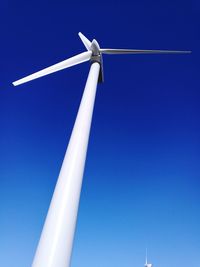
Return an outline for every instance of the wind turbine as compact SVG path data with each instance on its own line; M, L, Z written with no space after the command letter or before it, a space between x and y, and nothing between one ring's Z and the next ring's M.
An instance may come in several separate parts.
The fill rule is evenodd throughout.
M146 258L144 267L152 267L153 265L149 263L148 264L147 255L147 248L146 251Z
M97 85L98 81L103 83L103 63L102 54L163 54L190 53L190 51L177 51L155 50L118 49L101 49L95 38L91 43L82 33L78 33L87 51L77 55L21 79L13 82L13 85L19 85L49 74L90 60L91 65L84 91L76 119L67 149L62 165L55 189L48 212L33 262L32 267L69 267L72 249L78 209L84 169L88 143L89 136L92 117Z

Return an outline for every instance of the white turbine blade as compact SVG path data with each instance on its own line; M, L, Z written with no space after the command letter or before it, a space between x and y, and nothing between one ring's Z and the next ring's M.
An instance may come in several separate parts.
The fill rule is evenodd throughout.
M47 75L61 70L67 68L84 62L90 60L92 53L91 51L87 51L72 57L61 62L46 68L42 70L32 74L14 82L13 83L14 86L16 86L27 82L41 77Z
M91 46L92 43L80 32L78 34L81 40L88 51L90 50Z
M130 49L100 49L100 52L104 54L187 54L192 52L190 51L181 51L165 50L146 50Z

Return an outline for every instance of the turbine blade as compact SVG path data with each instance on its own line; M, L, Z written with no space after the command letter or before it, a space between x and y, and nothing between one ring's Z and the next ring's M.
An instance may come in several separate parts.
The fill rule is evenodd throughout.
M187 54L192 52L190 51L181 51L165 50L146 50L130 49L100 49L100 52L104 54Z
M53 65L42 70L25 77L14 82L13 83L14 86L16 86L27 82L41 77L47 75L61 70L67 68L84 62L90 60L92 53L91 51L87 51L72 57L61 62Z
M92 43L80 32L78 34L81 40L88 51L89 51Z

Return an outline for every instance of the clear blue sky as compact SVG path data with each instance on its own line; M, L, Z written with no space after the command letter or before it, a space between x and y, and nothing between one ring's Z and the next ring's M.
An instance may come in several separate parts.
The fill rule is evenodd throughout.
M169 49L192 50L192 55L166 55L104 56L105 84L99 84L95 108L82 193L72 261L72 267L141 267L144 263L146 245L148 247L150 260L157 267L199 267L200 243L200 82L199 76L200 66L200 3L196 0L150 1L144 0L130 1L98 1L2 0L0 11L0 159L0 267L27 267L31 264L68 141L81 97L89 68L88 62L80 65L18 87L13 87L10 82L83 51L84 47L76 34L81 31L90 39L96 38L102 47L148 49Z

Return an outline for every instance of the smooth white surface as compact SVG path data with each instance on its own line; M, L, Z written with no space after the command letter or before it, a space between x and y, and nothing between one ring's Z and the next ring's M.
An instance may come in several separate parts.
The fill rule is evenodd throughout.
M74 236L80 194L87 149L94 104L99 73L100 67L99 63L93 63L91 66L84 92L69 143L62 166L54 193L45 223L34 259L32 267L68 267L70 263L71 254Z
M32 74L14 82L13 83L14 86L16 86L27 82L41 77L66 68L82 63L86 61L90 60L92 53L91 51L87 51L72 57L61 62L53 65L42 70Z
M92 43L80 32L78 34L80 38L87 50L90 50L91 46Z

